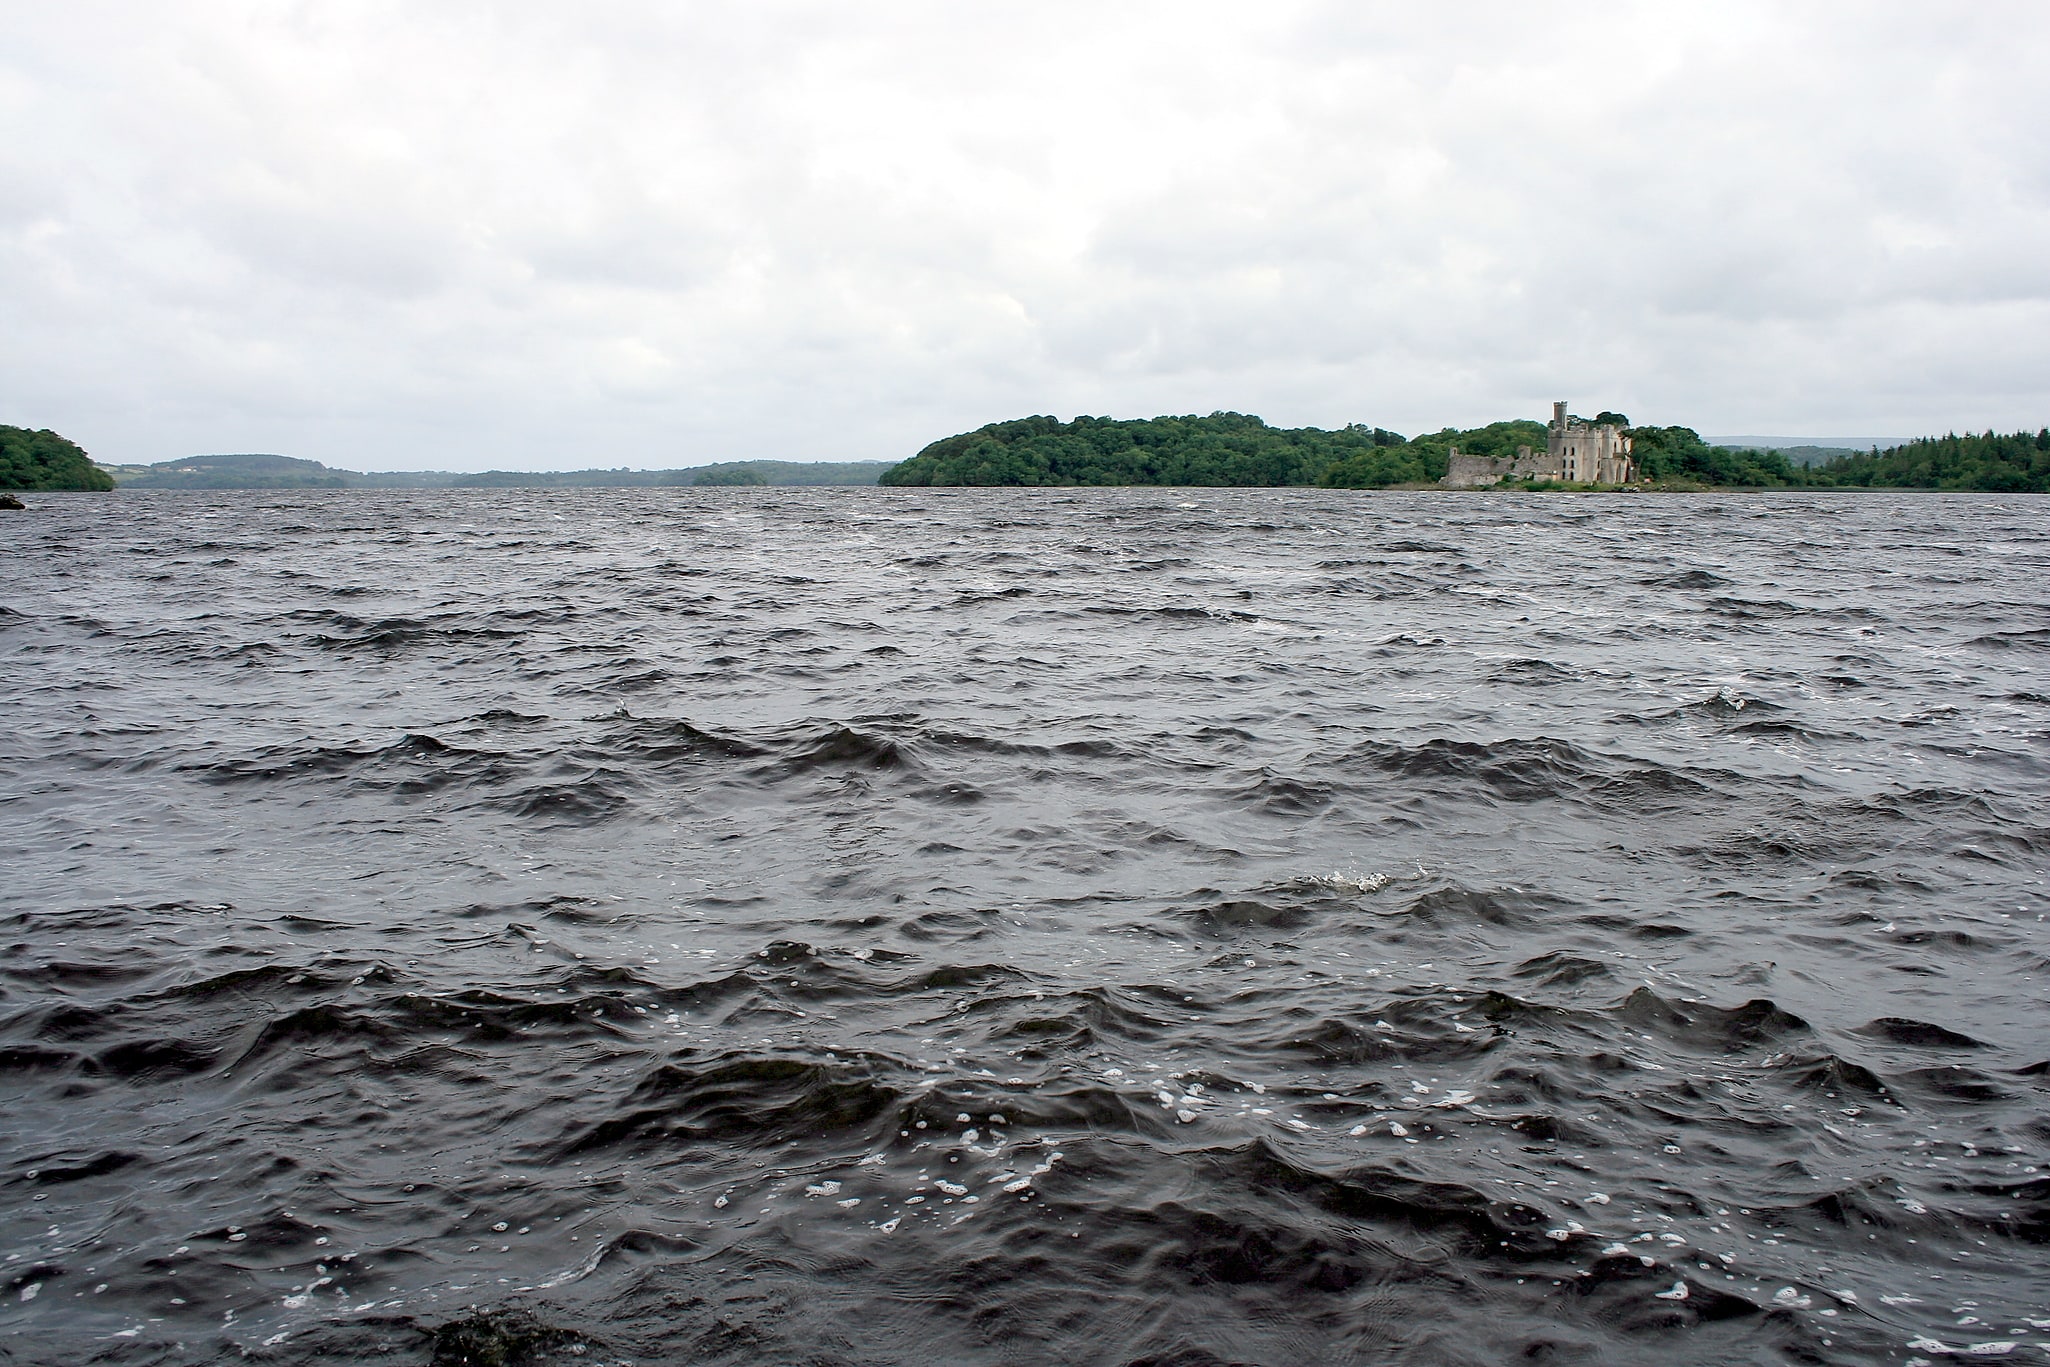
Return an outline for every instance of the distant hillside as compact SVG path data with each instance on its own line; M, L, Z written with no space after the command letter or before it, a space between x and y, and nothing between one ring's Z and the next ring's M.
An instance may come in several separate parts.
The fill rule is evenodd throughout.
M613 470L591 469L568 471L494 471L452 475L445 487L462 488L588 488L673 486L690 484L688 472L640 470L621 467Z
M267 454L200 455L143 467L121 467L117 477L121 487L134 489L443 488L515 488L672 487L698 485L841 486L873 484L890 462L794 462L759 460L669 470L492 471L474 474L444 471L361 472L328 467L314 460Z
M877 484L881 474L896 463L889 461L869 461L798 463L769 460L719 463L695 468L693 483L701 485L731 482L727 477L729 473L758 473L767 484L778 486L848 486Z
M0 489L104 492L114 488L114 481L96 466L81 447L52 431L0 425Z
M572 471L497 471L451 476L451 487L662 487L704 485L825 486L872 485L891 462L829 462L801 463L767 460L753 460L665 470L591 469Z
M1703 439L1709 444L1731 450L1771 450L1783 455L1791 465L1807 468L1818 467L1852 454L1887 449L1908 443L1909 438L1806 438L1726 436L1708 436Z
M142 476L121 481L122 487L164 489L254 489L346 487L348 472L331 470L316 461L271 454L224 454L198 456L155 464Z
M1849 448L1808 444L1770 446L1776 451L1792 464L1807 468L1818 467L1844 457L1857 448Z
M756 460L668 470L594 469L571 471L490 471L449 477L452 488L498 487L645 487L757 485L766 486L838 486L873 485L891 462L829 462L801 463L767 460Z

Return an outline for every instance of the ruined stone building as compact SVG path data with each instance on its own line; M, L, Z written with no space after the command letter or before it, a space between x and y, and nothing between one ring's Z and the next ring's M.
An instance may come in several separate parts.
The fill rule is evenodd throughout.
M1467 488L1492 486L1507 478L1614 484L1630 483L1637 477L1631 439L1621 427L1613 424L1591 425L1567 414L1565 401L1557 402L1547 432L1547 450L1540 456L1527 446L1519 448L1515 458L1495 458L1461 454L1455 446L1449 454L1447 475L1439 482L1444 486Z

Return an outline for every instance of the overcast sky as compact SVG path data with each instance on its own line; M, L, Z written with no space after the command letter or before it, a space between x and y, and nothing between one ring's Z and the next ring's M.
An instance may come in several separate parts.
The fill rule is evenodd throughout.
M1284 425L1374 423L1407 432L1547 413L1552 399L1718 434L1890 435L2050 421L2050 3L2006 3L1233 3L538 0L135 0L0 3L0 422L60 430L106 462L149 462L203 452L274 451L359 469L690 465L724 459L902 459L933 438L1025 413L1136 415L1235 409Z

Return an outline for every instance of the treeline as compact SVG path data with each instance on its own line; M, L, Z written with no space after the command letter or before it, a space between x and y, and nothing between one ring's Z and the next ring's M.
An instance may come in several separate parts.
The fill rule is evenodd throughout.
M1605 411L1590 420L1594 425L1613 424L1629 432L1641 480L1670 487L1701 486L1756 488L1810 487L1830 483L1776 451L1736 449L1708 444L1695 430L1682 426L1631 426L1626 415ZM1316 482L1331 487L1372 488L1440 479L1447 469L1450 451L1499 459L1512 458L1525 446L1542 455L1548 439L1547 425L1534 420L1508 420L1473 429L1446 429L1409 439L1385 451L1349 458L1325 470ZM1546 488L1559 487L1554 481L1506 481L1504 487Z
M1067 423L1045 415L1000 422L936 441L879 477L883 485L1099 486L1125 485L1385 487L1434 483L1444 477L1453 448L1464 454L1508 459L1524 446L1543 452L1548 428L1535 420L1509 420L1471 429L1448 428L1410 438L1381 427L1356 424L1335 430L1274 428L1253 415L1220 413L1128 420L1084 416ZM1623 414L1604 411L1591 421L1620 425L1629 432L1641 480L1666 488L1788 488L1881 487L2050 492L2050 432L1954 436L1922 439L1883 451L1845 455L1815 466L1790 459L1780 451L1715 446L1685 426L1632 426ZM1545 481L1505 481L1504 487L1561 487Z
M84 449L48 429L28 429L0 424L0 489L46 491L81 491L104 492L114 488L114 480L94 464Z
M1121 420L1084 416L1067 423L1046 415L1000 422L935 442L879 478L883 485L1007 485L1011 486L1126 485L1385 487L1436 482L1445 476L1451 451L1496 458L1514 457L1521 446L1544 451L1548 428L1534 420L1507 420L1472 429L1448 428L1410 438L1378 426L1355 424L1336 430L1274 428L1255 416L1219 411L1210 415ZM1774 452L1729 451L1712 445L1684 426L1631 428L1643 474L1654 481L1749 487L1795 487L1819 482ZM1629 426L1624 415L1604 412L1595 421Z
M1918 439L1896 447L1853 455L1822 467L1832 483L1845 486L2027 492L2050 492L2050 428L2032 433L2021 431L2008 435L1991 432Z
M1405 483L1434 482L1444 476L1448 468L1450 452L1455 448L1464 455L1512 459L1524 445L1542 452L1546 441L1546 425L1532 420L1507 420L1474 429L1449 428L1407 439L1384 429L1374 429L1388 439L1371 451L1351 454L1321 471L1314 482L1328 487L1379 488Z
M1818 487L1830 484L1823 468L1809 468L1794 463L1778 451L1722 447L1707 443L1693 429L1680 426L1626 427L1632 442L1632 452L1641 478L1656 484L1754 488Z

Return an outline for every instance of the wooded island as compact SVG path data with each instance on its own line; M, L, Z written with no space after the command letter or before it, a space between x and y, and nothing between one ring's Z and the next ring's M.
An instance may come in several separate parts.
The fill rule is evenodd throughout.
M1546 446L1547 426L1534 420L1508 420L1473 429L1446 429L1410 438L1377 426L1357 424L1338 429L1272 428L1258 417L1221 411L1210 415L1131 420L1079 417L1067 423L1046 415L1000 422L931 443L912 458L882 473L880 484L903 486L976 485L1055 486L1130 485L1386 487L1435 485L1446 477L1451 453L1510 461L1520 449ZM1714 446L1685 426L1631 426L1623 415L1604 411L1591 421L1594 426L1615 425L1629 436L1640 487L1664 489L1875 487L2050 492L2050 430L1923 438L1881 451L1849 452L1816 466L1796 465L1779 451ZM1493 487L1537 489L1621 487L1510 477Z

